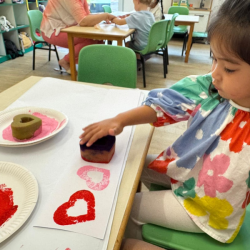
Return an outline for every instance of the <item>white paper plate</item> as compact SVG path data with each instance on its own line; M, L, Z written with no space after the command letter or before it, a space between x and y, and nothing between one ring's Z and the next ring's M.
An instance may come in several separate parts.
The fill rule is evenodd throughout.
M13 163L5 162L0 162L0 184L5 184L6 188L10 188L13 192L13 201L14 205L18 205L18 209L12 217L0 227L0 243L6 239L21 227L28 218L32 212L37 202L38 196L38 185L36 180L32 173L23 167L19 165Z
M68 121L68 119L66 115L58 111L51 109L35 107L24 107L22 108L18 108L1 112L0 113L0 146L9 147L20 147L31 146L39 143L49 139L54 136L58 133L67 125ZM31 140L33 141L13 141L5 140L3 137L3 130L7 128L12 122L13 121L13 117L19 114L34 114L32 113L37 112L47 116L48 117L53 118L58 121L58 127L50 134L42 138Z

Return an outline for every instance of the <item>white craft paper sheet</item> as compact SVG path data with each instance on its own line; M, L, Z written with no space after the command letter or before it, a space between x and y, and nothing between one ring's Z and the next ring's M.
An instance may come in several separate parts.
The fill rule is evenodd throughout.
M91 163L82 160L79 156L80 155L79 150L74 152L75 158L73 162L68 167L61 177L59 183L50 195L49 201L44 205L41 213L38 219L35 223L36 226L60 229L84 234L102 239L104 238L105 233L113 202L115 193L118 183L120 174L123 169L125 161L125 155L127 150L127 146L131 135L131 127L127 127L116 139L115 153L110 163L106 164ZM53 217L54 213L58 207L69 200L70 196L80 190L88 190L95 196L95 220L88 221L71 225L59 225L54 222ZM96 167L100 169L104 169L110 172L109 184L104 190L93 190L87 185L86 181L77 175L77 171L81 168L87 166ZM75 216L87 214L87 203L83 200L78 200L73 207L68 209L67 214L70 216ZM103 176L102 172L93 171L88 172L88 176L96 183L100 182ZM103 107L108 106L108 103L104 103Z
M110 232L115 205L112 206L111 218L108 222L108 229L103 240L81 234L60 230L34 227L35 221L43 212L44 207L49 201L49 197L57 185L60 185L60 180L64 176L77 164L81 161L83 162L75 168L82 167L85 163L80 157L79 140L78 138L82 128L87 124L107 118L134 107L139 106L143 98L140 90L113 90L101 88L96 88L58 79L48 78L44 78L11 105L8 109L26 106L37 106L51 108L55 109L64 113L68 116L69 122L66 128L53 138L45 142L30 147L18 148L0 148L0 159L3 161L8 161L19 164L27 168L34 174L38 181L39 187L39 198L38 203L33 213L25 225L15 234L0 244L0 249L32 249L40 250L57 248L65 250L66 247L76 249L94 249L92 250L106 249ZM126 128L122 134L128 133L129 138L132 132L132 128ZM66 195L64 202L68 201L69 195ZM113 195L117 194L118 190L116 188ZM104 103L108 104L108 108L103 105ZM119 136L117 136L117 141L119 145ZM127 154L129 149L127 146L126 152ZM123 166L126 161L124 157ZM121 175L116 178L121 179Z

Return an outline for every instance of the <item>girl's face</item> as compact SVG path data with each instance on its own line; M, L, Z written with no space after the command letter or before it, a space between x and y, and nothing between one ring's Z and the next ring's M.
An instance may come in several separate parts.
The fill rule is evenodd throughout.
M220 47L216 45L216 41L212 39L211 44L211 49L213 53L212 75L214 87L218 90L219 95L222 97L233 101L240 106L250 108L250 65L236 56L231 54L225 50L221 51Z

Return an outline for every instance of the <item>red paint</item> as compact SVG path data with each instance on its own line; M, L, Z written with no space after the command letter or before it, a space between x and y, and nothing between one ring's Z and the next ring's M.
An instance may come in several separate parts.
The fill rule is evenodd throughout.
M14 207L13 198L13 190L12 192L11 188L7 188L5 184L1 184L0 187L0 226L1 226L13 216L17 210L18 206L16 204Z
M69 201L63 204L59 207L57 209L54 214L53 218L55 222L56 223L60 225L70 225L93 220L95 219L95 198L93 194L89 191L85 190L80 190L71 195ZM67 211L70 207L73 207L76 201L82 199L86 201L87 203L87 214L76 216L68 216Z

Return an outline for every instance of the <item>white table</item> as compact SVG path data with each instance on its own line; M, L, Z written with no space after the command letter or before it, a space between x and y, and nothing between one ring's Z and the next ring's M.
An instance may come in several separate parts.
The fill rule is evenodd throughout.
M141 125L136 127L127 161L119 190L118 199L116 207L107 249L110 250L119 250L130 212L139 181L142 169L151 139L153 132L153 127L149 125ZM62 240L68 243L64 250L68 247L72 250L83 250L84 243L80 234L73 233L61 230L48 229L42 228L34 228L32 224L35 212L33 213L22 227L15 233L3 242L0 245L0 250L16 250L11 247L13 241L22 241L25 234L23 233L27 230L31 231L35 230L36 237L40 240L36 242L37 246L36 250L62 249L63 248L57 248ZM24 80L10 88L0 94L0 110L5 109L40 80L43 78L32 76ZM118 88L120 87L107 86L84 83L78 83L94 86L97 88ZM33 241L32 237L24 240L29 241ZM20 245L20 249L26 249L25 246ZM19 151L15 150L16 154ZM34 250L36 249L28 249L29 250Z

